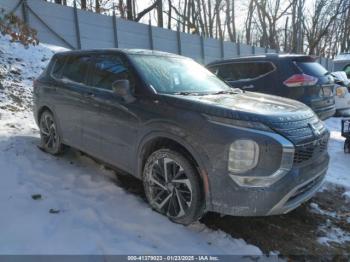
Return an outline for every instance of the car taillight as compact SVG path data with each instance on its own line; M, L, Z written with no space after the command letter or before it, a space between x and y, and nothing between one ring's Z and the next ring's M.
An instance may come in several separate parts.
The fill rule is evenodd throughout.
M318 82L318 78L305 74L295 74L283 82L284 84L285 85L289 87L294 87L307 86L314 85Z

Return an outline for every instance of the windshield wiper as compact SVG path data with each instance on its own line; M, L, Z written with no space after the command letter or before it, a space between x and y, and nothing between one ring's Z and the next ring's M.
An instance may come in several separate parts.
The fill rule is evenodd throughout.
M192 95L199 95L199 93L193 92L187 92L183 91L185 92L176 92L172 94L177 95L185 95L183 96Z
M237 88L234 89L229 91L219 91L211 94L217 95L222 94L235 94L242 93L242 90L241 90Z

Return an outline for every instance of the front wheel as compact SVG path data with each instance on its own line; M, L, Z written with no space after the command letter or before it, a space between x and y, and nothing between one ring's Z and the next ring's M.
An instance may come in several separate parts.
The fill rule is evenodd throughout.
M57 125L55 121L54 117L52 113L48 111L46 111L41 114L39 123L40 133L41 143L40 147L45 151L53 155L61 154L64 150L64 146L61 142L61 138L57 128Z
M158 212L167 216L174 222L187 225L197 220L202 215L203 209L203 200L198 173L192 164L181 154L175 151L168 149L160 149L151 154L147 160L143 172L143 182L146 196L152 208Z

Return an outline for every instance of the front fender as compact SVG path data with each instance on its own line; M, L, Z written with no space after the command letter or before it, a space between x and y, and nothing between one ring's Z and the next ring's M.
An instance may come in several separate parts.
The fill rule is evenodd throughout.
M187 134L185 130L177 125L171 124L167 122L152 123L152 128L146 128L149 130L153 130L144 134L140 140L138 144L136 161L135 165L137 168L136 176L142 179L142 168L143 152L146 144L154 139L159 138L164 138L172 140L184 147L191 155L197 163L198 167L198 172L202 180L205 196L206 208L210 207L210 185L208 177L208 170L211 168L209 158L208 156L202 148L196 141L194 136Z

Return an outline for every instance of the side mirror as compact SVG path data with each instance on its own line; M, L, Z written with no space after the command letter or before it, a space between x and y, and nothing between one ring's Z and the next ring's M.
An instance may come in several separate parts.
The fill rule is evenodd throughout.
M125 102L130 103L134 101L135 99L135 98L132 94L129 80L125 79L121 80L118 80L114 82L113 81L112 88L113 90L116 95L124 99Z

